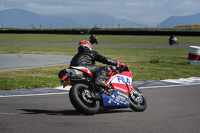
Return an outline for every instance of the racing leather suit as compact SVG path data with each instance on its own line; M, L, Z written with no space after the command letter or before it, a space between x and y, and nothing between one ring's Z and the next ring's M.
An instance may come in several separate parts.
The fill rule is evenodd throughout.
M112 89L109 85L105 84L105 78L110 71L111 70L110 67L104 66L94 66L96 60L97 61L108 65L117 66L118 64L118 62L109 58L107 58L103 56L96 51L85 48L80 47L78 50L80 51L71 59L70 66L82 66L88 69L93 73L94 77L94 81L97 86L98 84L98 86L108 90L108 89Z

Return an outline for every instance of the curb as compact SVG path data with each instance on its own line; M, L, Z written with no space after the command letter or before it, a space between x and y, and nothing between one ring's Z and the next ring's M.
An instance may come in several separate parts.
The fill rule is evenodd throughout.
M139 88L140 89L157 88L169 87L180 86L195 85L199 85L200 83L200 77L191 77L189 78L174 79L160 80L161 81L155 80L146 82L144 81L137 81L133 82L134 86ZM72 86L66 86L64 89L61 85L60 87L52 88L47 88L29 89L21 89L8 91L0 90L0 97L9 97L24 96L28 96L45 95L62 94L68 93L71 87Z

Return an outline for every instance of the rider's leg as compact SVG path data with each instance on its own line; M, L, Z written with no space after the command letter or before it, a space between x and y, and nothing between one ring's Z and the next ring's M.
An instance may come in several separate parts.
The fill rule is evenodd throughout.
M110 67L104 66L90 66L86 68L90 69L90 71L94 74L95 78L94 79L94 83L100 87L103 91L105 90L111 95L113 92L114 94L114 89L107 84L106 83L106 78L108 74L111 70Z
M103 89L105 89L108 94L111 95L113 94L115 90L113 88L107 84L106 83L107 78L106 80L106 78L108 74L111 70L110 67L108 67L104 66L104 67L101 68L103 69L100 69L96 76L95 80L95 84L96 84L102 88Z

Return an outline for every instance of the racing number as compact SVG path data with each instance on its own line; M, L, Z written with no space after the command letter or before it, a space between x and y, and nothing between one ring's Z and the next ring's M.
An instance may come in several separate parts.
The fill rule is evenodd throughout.
M127 76L125 81L125 78L121 76L122 77L118 77L118 81L119 83L130 84L130 81L128 77Z

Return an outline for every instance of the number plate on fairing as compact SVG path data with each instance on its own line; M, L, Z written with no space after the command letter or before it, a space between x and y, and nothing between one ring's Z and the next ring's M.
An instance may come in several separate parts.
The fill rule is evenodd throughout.
M127 84L131 85L132 84L131 80L132 81L131 77L124 75L116 74L118 75L113 76L108 82L108 84L112 83L125 84L126 85Z
M108 96L105 94L102 95L103 101L104 106L118 106L129 107L130 105L129 96L125 93L122 92L118 90L114 90L116 91L110 96Z

